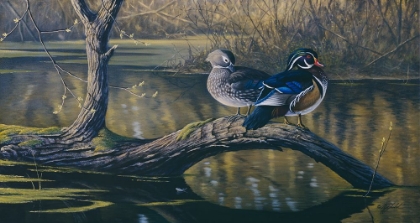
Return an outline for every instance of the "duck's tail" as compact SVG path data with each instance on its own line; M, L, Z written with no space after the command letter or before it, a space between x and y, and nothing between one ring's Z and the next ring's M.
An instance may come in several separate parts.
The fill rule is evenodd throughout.
M287 113L287 107L285 106L276 107L272 106L257 106L251 114L246 117L244 122L243 125L247 130L251 129L255 130L262 127L268 123L272 118L283 116Z

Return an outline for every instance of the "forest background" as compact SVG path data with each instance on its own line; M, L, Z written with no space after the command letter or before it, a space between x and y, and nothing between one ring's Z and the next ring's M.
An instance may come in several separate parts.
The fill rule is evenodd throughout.
M190 50L189 67L205 70L209 70L209 65L204 61L207 54L215 48L226 48L232 50L237 57L238 65L244 64L273 73L284 69L287 56L294 49L300 47L314 48L320 55L320 60L328 66L329 72L345 77L361 74L365 77L376 78L418 78L420 69L419 16L419 0L294 0L290 1L278 0L186 0L182 1L168 0L126 0L117 18L117 23L113 31L114 38L126 36L134 39L159 38L179 39L195 36L205 36L210 43L210 47ZM84 38L83 28L75 23L77 17L69 0L42 0L31 3L31 10L38 12L33 15L41 30L54 30L75 25L71 32L53 32L49 35L43 35L44 40L72 40ZM26 5L18 1L1 1L0 6L0 31L11 30L15 25L13 19L26 9ZM36 29L24 22L18 23L18 29L7 37L7 41L37 41ZM98 8L102 2L90 3L93 8Z

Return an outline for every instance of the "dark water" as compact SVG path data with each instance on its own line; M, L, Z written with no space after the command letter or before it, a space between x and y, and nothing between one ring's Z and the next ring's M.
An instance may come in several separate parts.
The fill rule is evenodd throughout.
M325 166L298 152L286 149L282 152L271 150L255 150L225 153L201 161L187 171L184 176L177 178L149 178L117 176L35 166L34 164L0 163L0 222L237 222L419 222L420 216L417 210L420 205L420 127L419 114L420 90L418 81L371 81L331 82L326 98L317 110L303 117L304 124L311 130L372 167L376 166L383 137L390 139L377 171L401 187L397 187L390 190L372 192L369 197L363 197L365 190L356 190ZM110 85L129 87L144 81L143 85L132 90L140 95L145 93L144 98L137 98L122 90L111 88L107 125L112 131L122 135L140 138L154 138L176 131L191 122L234 114L235 109L220 105L210 97L205 87L206 75L200 74L150 72L151 64L162 64L165 58L170 58L162 46L148 47L146 56L141 47L119 45L119 51L112 60L110 68ZM41 127L70 125L78 113L77 101L68 94L62 110L57 114L52 114L62 102L63 88L57 74L46 58L39 54L34 55L23 53L13 56L11 52L2 51L4 57L0 59L0 123ZM76 75L84 78L86 68L81 44L76 50L64 51L57 50L56 59ZM65 76L70 88L78 96L83 98L85 83ZM392 123L392 132L388 129Z

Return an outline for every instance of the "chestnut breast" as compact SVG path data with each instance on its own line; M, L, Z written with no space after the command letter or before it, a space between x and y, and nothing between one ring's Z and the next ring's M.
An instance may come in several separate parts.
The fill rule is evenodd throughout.
M300 99L293 108L292 107L293 112L297 113L300 111L306 110L307 109L314 105L319 100L320 96L320 91L318 85L315 81L316 80L312 80L313 84L313 89L301 97Z

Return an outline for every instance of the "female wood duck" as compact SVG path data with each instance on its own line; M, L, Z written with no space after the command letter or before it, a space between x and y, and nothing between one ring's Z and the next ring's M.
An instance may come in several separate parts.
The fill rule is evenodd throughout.
M256 108L244 121L243 126L247 129L257 129L267 124L270 119L282 116L298 116L298 126L305 127L302 122L301 116L315 110L325 97L328 84L328 79L322 69L323 65L319 63L317 53L310 49L303 48L295 50L289 57L286 70L263 81L263 87L255 104ZM298 70L291 70L296 66Z
M270 77L267 73L255 69L238 66L234 66L235 58L231 51L223 49L217 49L209 54L206 60L211 63L212 68L207 81L207 89L214 99L227 106L238 108L237 115L240 115L240 107L248 107L247 115L248 115L251 107L257 99L260 93L262 85L262 81Z

